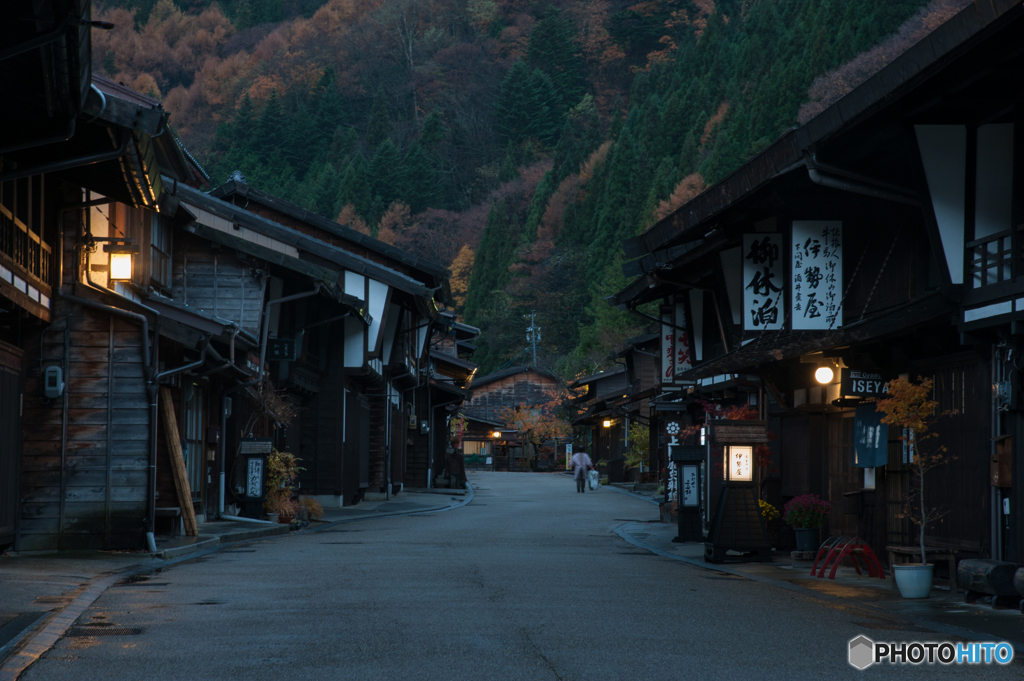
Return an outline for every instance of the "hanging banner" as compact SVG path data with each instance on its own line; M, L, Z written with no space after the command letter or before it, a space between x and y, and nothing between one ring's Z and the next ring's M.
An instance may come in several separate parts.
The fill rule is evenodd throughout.
M857 406L855 411L854 424L854 467L871 468L886 466L888 458L888 426L881 422L884 414L876 410L876 405L872 403Z
M675 332L673 328L673 307L666 306L661 308L661 318L662 322L661 333L661 383L669 384L674 381L675 369Z
M782 329L784 321L784 305L782 247L782 239L780 234L744 234L743 239L743 302L744 330Z
M827 330L842 326L842 312L840 306L842 295L842 223L837 221L794 221L792 225L791 291L792 311L792 330Z
M692 368L690 337L689 332L683 329L689 329L684 303L676 301L674 318L675 330L674 374L677 380L682 380L681 375Z

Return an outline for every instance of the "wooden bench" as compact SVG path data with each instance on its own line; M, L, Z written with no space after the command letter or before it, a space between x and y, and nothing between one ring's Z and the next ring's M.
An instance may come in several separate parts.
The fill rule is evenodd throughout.
M948 565L951 594L957 594L956 561L956 549L932 547L926 546L925 550L928 557L937 560L948 560ZM921 563L921 551L919 546L887 546L890 566L897 564L895 556L907 556L915 558ZM892 588L896 589L895 570L892 570L891 584Z
M182 512L180 507L157 507L155 510L156 514L156 518L172 518L172 536L177 536L184 533L183 525Z

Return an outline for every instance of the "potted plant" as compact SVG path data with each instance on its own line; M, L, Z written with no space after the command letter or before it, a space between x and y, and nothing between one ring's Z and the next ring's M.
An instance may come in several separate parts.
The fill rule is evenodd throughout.
M264 508L270 515L277 514L277 521L283 523L290 523L298 508L297 504L291 500L294 485L298 475L301 470L294 455L274 449L267 460L267 489Z
M877 402L876 410L885 414L881 422L899 429L901 439L909 449L909 463L912 473L911 492L905 503L902 515L919 527L918 535L921 563L895 564L891 566L901 595L905 598L925 598L929 596L933 580L934 566L927 563L925 540L926 527L948 513L947 509L929 506L926 500L926 473L950 460L945 446L923 446L929 440L938 436L929 430L937 418L948 414L937 412L938 402L932 398L933 379L923 379L916 383L903 376L888 382L888 397Z
M794 528L796 536L797 551L808 552L818 550L820 529L824 525L830 511L830 504L814 494L807 494L793 498L784 505L784 521Z
M778 529L776 524L780 517L779 513L775 506L763 500L758 500L759 509L768 531L769 539L774 547L779 544Z

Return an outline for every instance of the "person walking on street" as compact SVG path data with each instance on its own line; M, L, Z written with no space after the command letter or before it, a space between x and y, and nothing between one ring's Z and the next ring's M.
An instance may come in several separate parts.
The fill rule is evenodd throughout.
M571 459L578 493L584 493L587 482L587 472L594 469L591 459L586 452L576 452Z

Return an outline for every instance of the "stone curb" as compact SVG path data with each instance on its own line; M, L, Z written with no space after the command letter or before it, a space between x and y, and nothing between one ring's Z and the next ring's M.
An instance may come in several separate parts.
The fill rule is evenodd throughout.
M611 485L603 485L600 489L610 489L622 494L625 494L629 496L655 505L660 507L660 502L655 500L635 493L630 491L621 489Z

